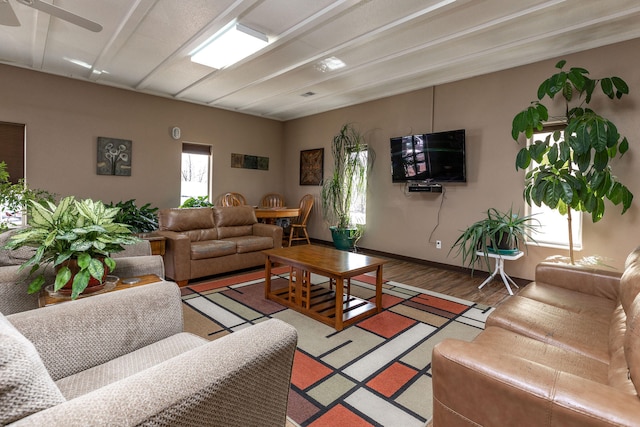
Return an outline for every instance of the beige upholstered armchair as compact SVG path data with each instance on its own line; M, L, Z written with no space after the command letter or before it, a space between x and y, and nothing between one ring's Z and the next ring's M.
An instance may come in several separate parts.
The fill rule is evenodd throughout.
M212 341L183 332L182 304L179 289L174 282L160 282L0 317L0 425L23 426L130 426L137 425L172 426L284 426L292 365L297 338L294 328L278 320L270 320Z
M12 251L7 250L3 248L12 232L0 233L0 313L6 315L38 308L38 294L28 294L27 291L30 280L28 276L29 269L20 270L20 265L31 257L34 249L25 247ZM137 244L126 246L124 251L112 255L116 260L116 268L111 274L122 278L154 274L161 278L165 277L164 263L162 256L152 255L149 241L143 240ZM49 281L53 283L55 275L51 265L45 273Z

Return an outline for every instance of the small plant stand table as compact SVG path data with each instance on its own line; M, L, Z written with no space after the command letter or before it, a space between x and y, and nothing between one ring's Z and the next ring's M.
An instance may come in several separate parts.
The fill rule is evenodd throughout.
M521 258L524 254L521 250L516 253L512 254L504 254L494 253L488 252L486 255L490 258L495 258L495 269L493 273L478 287L478 290L482 288L493 279L496 275L500 274L501 278L507 289L510 295L513 295L513 292L511 288L510 283L516 287L519 288L517 284L508 276L504 270L504 261L512 261ZM484 257L485 253L481 251L477 251L476 255Z

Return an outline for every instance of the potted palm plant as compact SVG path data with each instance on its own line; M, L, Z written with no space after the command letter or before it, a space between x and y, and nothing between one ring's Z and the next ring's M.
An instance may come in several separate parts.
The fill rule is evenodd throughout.
M512 208L505 213L493 208L487 210L485 218L476 222L464 230L452 246L448 254L455 250L455 256L461 255L463 264L470 268L473 273L476 262L482 258L486 264L488 270L491 269L488 253L495 253L505 255L511 255L517 253L526 239L534 240L532 234L540 225L539 221L531 215L521 216L513 212Z
M329 177L322 182L321 201L323 218L329 223L335 247L342 250L348 250L354 248L356 241L362 236L363 226L352 223L350 215L356 194L363 194L366 190L367 175L372 157L369 153L363 157L362 153L368 150L363 137L352 124L345 124L333 139L331 149L334 162L333 171Z
M109 255L124 249L122 245L135 243L140 240L132 234L128 226L113 221L120 209L106 207L101 201L85 200L76 200L72 195L62 199L57 206L53 203L46 201L41 204L35 201L30 201L28 227L17 231L9 240L5 247L10 250L26 246L33 247L35 251L33 256L22 264L21 269L30 268L30 275L38 274L30 283L28 293L35 293L41 290L45 283L44 269L52 263L56 273L53 291L67 289L73 300L86 289L97 291L102 287L106 275L115 268L115 262Z

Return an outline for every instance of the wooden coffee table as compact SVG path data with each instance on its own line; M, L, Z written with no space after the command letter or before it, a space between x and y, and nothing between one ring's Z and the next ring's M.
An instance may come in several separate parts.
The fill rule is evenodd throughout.
M116 283L109 284L99 291L89 294L82 294L77 298L84 298L109 292L115 291L162 281L160 277L154 274L139 276L131 278L119 278ZM39 300L39 306L42 307L56 304L68 301L71 301L71 297L54 293L55 294L50 294L47 290L43 289L40 293ZM123 279L125 282L129 279L140 279L135 283L123 283Z
M333 327L339 331L347 326L382 310L382 266L386 261L379 258L313 245L300 245L296 246L263 251L267 257L265 265L265 298L270 299ZM350 295L345 295L344 288L345 280L372 271L376 271L376 289L375 304ZM297 278L295 282L290 281L290 287L276 289L271 289L271 263L280 263L291 267ZM310 272L329 278L335 282L335 291L321 286L307 284ZM309 297L304 296L308 291ZM295 289L290 291L291 286Z

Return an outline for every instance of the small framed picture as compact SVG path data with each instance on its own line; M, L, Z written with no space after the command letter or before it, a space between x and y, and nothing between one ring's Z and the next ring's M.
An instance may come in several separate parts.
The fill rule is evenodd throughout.
M300 156L300 185L321 185L323 178L324 148L318 149L302 150Z

